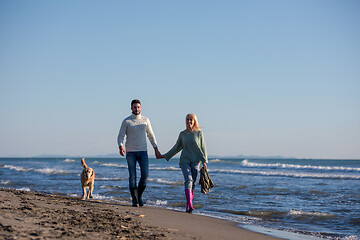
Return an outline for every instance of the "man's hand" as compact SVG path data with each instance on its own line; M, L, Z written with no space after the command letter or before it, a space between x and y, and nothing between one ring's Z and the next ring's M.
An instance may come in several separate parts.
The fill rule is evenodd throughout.
M205 169L207 168L207 164L205 163L203 163L204 170Z
M122 145L120 146L119 147L119 151L121 156L125 156L125 151Z
M154 147L155 153L155 155L157 159L164 158L164 157L159 151L157 147L155 149Z

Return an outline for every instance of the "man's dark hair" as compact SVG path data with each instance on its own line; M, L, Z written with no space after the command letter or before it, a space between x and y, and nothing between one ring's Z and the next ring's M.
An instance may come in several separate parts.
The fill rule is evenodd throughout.
M140 100L136 99L134 99L133 101L132 99L131 106L132 108L133 104L139 103L141 106L141 104Z

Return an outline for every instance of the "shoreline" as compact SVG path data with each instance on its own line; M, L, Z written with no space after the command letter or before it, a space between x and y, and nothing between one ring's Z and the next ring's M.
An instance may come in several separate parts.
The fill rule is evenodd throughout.
M82 200L78 198L44 193L0 188L0 200L1 204L0 213L0 238L7 239L43 239L56 238L71 239L75 238L86 239L190 239L231 239L274 240L279 238L245 229L234 222L202 215L190 214L159 207L147 206L135 208L123 203L98 200Z

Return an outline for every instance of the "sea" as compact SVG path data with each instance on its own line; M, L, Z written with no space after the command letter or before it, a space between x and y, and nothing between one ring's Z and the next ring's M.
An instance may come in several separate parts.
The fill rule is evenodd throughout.
M360 160L288 159L256 159L234 158L216 158L209 160L208 171L215 185L207 195L200 192L200 185L196 185L194 200L195 214L199 214L235 222L240 226L248 229L291 240L304 239L333 239L360 240ZM82 193L80 178L82 167L80 163L80 158L0 158L0 187L4 188L49 193L80 198ZM178 164L178 159L173 159L169 162L163 159L149 158L150 174L148 184L143 197L146 204L185 212L185 200L183 176ZM95 170L96 175L95 180L94 199L126 203L130 204L130 194L128 188L128 173L126 159L120 158L86 158L87 165Z

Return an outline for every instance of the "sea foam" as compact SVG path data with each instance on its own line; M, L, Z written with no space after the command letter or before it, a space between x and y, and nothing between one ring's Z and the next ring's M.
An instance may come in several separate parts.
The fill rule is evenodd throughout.
M299 210L291 209L288 214L288 215L295 216L305 216L310 217L327 218L335 218L336 216L337 215L327 213L317 212L308 212Z
M337 166L321 166L303 165L289 164L279 163L267 164L250 162L246 159L242 161L241 164L246 167L263 167L276 168L295 169L304 169L323 170L327 170L346 171L360 171L360 168L356 168Z
M318 178L339 179L360 179L360 175L344 174L330 174L316 173L296 172L285 172L265 171L250 171L242 170L222 169L210 169L207 171L211 172L228 173L244 174L253 175L274 176L294 177L299 178Z
M28 169L18 166L8 165L4 165L3 168L7 168L12 170L21 171L19 172L33 171L34 169L32 168Z
M105 164L100 164L101 166L114 167L123 168L127 168L127 165L123 165L114 163L103 163Z
M15 190L24 191L30 192L32 190L30 188L22 187L23 188L18 188Z
M44 174L63 174L74 173L72 172L56 168L44 168L40 169L30 168L26 168L18 166L8 165L4 165L3 168L7 168L13 170L21 172L30 172L30 171L34 172L38 172Z
M147 180L150 180L148 181L155 182L160 184L175 185L183 185L183 181L170 181L159 178L155 179L151 178Z
M9 181L2 180L1 179L0 184L5 185L7 185L11 182Z
M157 170L170 171L181 171L181 170L180 168L172 167L150 167L149 169L153 170Z
M64 162L69 163L75 162L75 160L73 159L68 159L68 158L64 160Z

